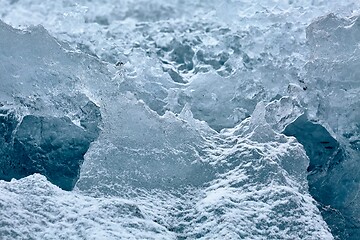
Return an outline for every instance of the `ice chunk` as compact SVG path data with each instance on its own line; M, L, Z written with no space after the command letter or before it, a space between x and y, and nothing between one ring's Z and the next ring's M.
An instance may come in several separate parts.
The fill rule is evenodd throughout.
M359 100L360 86L359 78L360 74L358 67L360 63L359 52L359 17L354 17L350 19L343 19L331 14L317 20L307 28L307 37L311 51L310 60L306 66L306 76L307 94L305 100L308 106L307 118L301 117L286 129L286 133L296 136L304 146L310 158L309 175L310 192L323 205L322 210L324 216L332 229L334 235L342 239L357 239L359 234L360 207L358 194L359 190L359 176L358 172L360 151L359 146L360 132L359 128L360 114L360 104Z
M260 99L265 98L264 94L264 90L262 86L245 77L238 75L226 78L224 78L212 72L205 74L199 74L192 78L190 83L182 89L172 89L169 94L167 107L174 112L178 112L183 108L185 104L188 104L193 114L194 118L207 122L209 126L218 131L224 128L233 127L249 116L255 108L256 104Z
M185 118L185 123L168 112L162 118L129 96L119 101L120 108L109 108L109 120L113 128L111 132L104 131L87 154L77 186L80 191L96 195L129 196L144 204L145 211L158 218L157 222L161 223L180 238L212 239L221 236L225 238L256 238L269 237L278 239L287 238L314 238L333 239L314 202L308 191L306 176L306 169L308 165L308 159L302 146L293 138L289 138L274 131L265 116L274 109L263 103L257 105L254 116L245 120L235 128L217 133L203 127L193 128L199 122L194 120L188 105L179 116ZM293 105L286 99L277 103L279 108ZM295 114L286 111L283 116L289 115L289 120ZM118 109L126 109L126 114L120 114ZM146 141L150 137L152 141Z
M265 118L267 122L272 126L272 129L279 133L283 132L288 125L296 120L300 116L304 113L303 107L298 100L293 98L287 97L282 98L271 102L266 106L266 111Z
M360 34L358 27L360 21L358 17L348 20L338 18L333 15L329 15L311 24L307 30L307 35L312 52L313 53L306 67L307 71L307 82L310 92L308 101L316 101L320 103L316 105L310 104L310 116L315 119L319 119L327 123L333 132L334 131L340 140L344 137L358 132L358 124L360 117L360 102L357 96L360 91L360 82L358 81L360 74L358 67L360 60L358 56L359 49L358 40ZM355 141L358 136L353 136L351 140Z
M98 106L89 99L87 90L80 87L83 81L91 81L96 73L89 73L88 69L91 65L91 60L84 55L82 65L77 62L80 58L77 54L69 52L66 45L58 42L41 27L36 27L27 31L16 30L0 21L0 45L5 46L0 49L0 58L3 69L0 73L0 142L1 152L0 163L1 167L0 178L8 180L27 176L34 173L42 173L52 182L64 189L71 190L77 180L84 155L88 149L91 142L95 140L99 133L99 125L101 121L101 114ZM101 68L99 63L97 69Z
M213 133L210 128L196 129L186 121L177 118L174 114L169 112L161 117L133 97L129 96L120 96L115 100L118 104L106 106L107 115L103 119L107 127L103 131L98 139L92 146L86 156L86 160L81 170L81 175L77 187L85 191L94 191L101 189L102 194L117 194L125 191L130 187L149 189L169 189L188 186L200 186L214 177L214 170L206 163L202 162L201 158L204 146L201 131Z
M25 222L3 223L4 235L14 238L49 238L34 217L48 212L42 219L47 229L70 229L62 235L56 230L56 238L128 238L253 239L333 239L308 191L307 170L311 193L319 202L323 214L335 234L344 238L357 236L358 218L358 192L359 126L358 41L357 18L344 20L330 15L310 24L307 33L309 45L305 44L305 26L315 17L344 6L350 11L360 4L355 1L260 0L256 1L161 1L145 2L104 0L99 2L80 0L75 3L64 1L23 0L0 2L0 16L15 25L44 24L52 34L93 57L74 52L65 44L54 39L41 26L20 32L4 24L0 25L0 45L5 47L0 49L0 156L4 163L34 159L41 172L54 182L60 171L52 176L55 165L47 166L48 160L57 154L57 164L68 160L73 175L88 146L80 179L74 192L62 192L37 175L8 183L0 182L4 205L15 219L25 218ZM118 203L119 194L136 201L141 213L137 215L137 207L128 207L135 217L131 219L115 211L122 211L124 205ZM73 215L77 219L90 218L89 222L73 219L57 222L57 214ZM92 205L96 216L84 214ZM107 61L110 74L98 60ZM131 223L124 228L120 227L122 219ZM97 203L112 200L103 208ZM30 157L12 157L16 152ZM29 209L25 202L40 208ZM295 136L299 142L280 133ZM64 131L55 132L51 125ZM99 198L84 197L93 194ZM56 139L63 143L59 148ZM15 199L13 204L7 195ZM46 190L46 199L41 195ZM50 200L50 205L42 203Z

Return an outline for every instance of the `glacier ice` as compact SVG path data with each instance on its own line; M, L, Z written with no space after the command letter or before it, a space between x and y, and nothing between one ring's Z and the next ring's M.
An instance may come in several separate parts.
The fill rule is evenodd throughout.
M1 22L0 33L0 46L7 46L1 49L2 70L0 75L1 129L1 178L7 180L24 177L34 173L42 173L51 181L64 189L69 190L73 188L78 177L83 158L89 147L90 143L96 139L99 133L98 126L101 120L101 114L98 106L89 99L86 94L76 90L76 84L82 84L75 78L87 76L78 71L79 67L73 66L74 56L68 55L58 42L54 39L42 28L38 27L26 32L15 30ZM70 72L79 72L80 76L74 75ZM30 48L29 43L33 43Z
M70 240L80 239L175 239L174 234L170 232L165 228L151 220L148 216L144 215L135 202L125 200L116 198L94 198L82 195L77 193L64 191L48 182L45 177L35 174L19 180L13 180L9 183L0 180L1 198L0 211L1 211L0 226L0 233L1 239L7 240L18 239L72 239Z
M117 1L111 0L47 1L33 0L12 1L0 0L0 177L0 207L0 239L297 239L357 239L359 226L358 183L359 136L358 29L358 1L263 0L195 1Z
M359 232L359 206L358 201L359 183L359 176L357 172L359 156L359 124L360 116L359 89L359 74L357 66L359 62L358 53L358 38L360 33L358 29L359 17L355 16L350 19L343 19L330 14L311 24L306 31L311 51L310 61L306 64L309 93L309 103L316 100L317 104L309 108L309 116L311 120L315 120L319 123L323 124L326 129L322 129L318 134L325 134L323 142L327 157L326 161L318 165L322 166L313 174L309 176L309 185L315 187L317 200L325 206L323 211L333 227L333 231L344 239L357 239ZM328 131L334 138L326 136ZM313 142L309 138L305 142Z

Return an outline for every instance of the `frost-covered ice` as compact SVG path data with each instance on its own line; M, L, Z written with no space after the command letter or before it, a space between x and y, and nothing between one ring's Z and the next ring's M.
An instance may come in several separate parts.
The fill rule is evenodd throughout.
M272 0L214 1L144 1L124 0L78 1L0 0L0 180L0 239L356 239L360 232L359 178L360 136L359 69L359 1Z
M7 240L18 239L174 239L175 235L162 226L156 223L143 214L135 202L114 198L95 198L89 197L73 192L66 192L48 182L45 177L38 174L33 175L19 180L14 180L9 183L0 182L0 186L2 193L0 197L1 201L0 207L2 215L0 221L0 229L1 239Z

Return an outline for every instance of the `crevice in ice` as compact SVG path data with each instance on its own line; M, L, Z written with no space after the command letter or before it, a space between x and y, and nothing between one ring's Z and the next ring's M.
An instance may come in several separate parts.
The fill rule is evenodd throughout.
M0 75L0 179L9 181L13 178L19 179L35 173L40 173L47 177L49 181L65 190L71 190L79 177L80 167L84 160L84 156L90 145L99 136L102 117L99 106L90 100L81 82L102 79L103 75L98 74L101 70L98 63L86 55L71 52L66 45L56 40L42 27L33 27L25 31L17 30L0 21L0 45L5 46L0 49L1 70ZM93 72L88 71L95 64L97 77L90 77Z
M35 173L40 173L47 177L51 182L65 190L71 190L79 177L80 169L84 159L84 156L90 145L97 137L99 133L98 125L101 118L100 112L97 106L90 102L82 108L79 118L81 127L77 126L67 117L48 117L32 115L26 115L19 121L19 117L10 109L0 109L1 114L0 119L0 179L9 181L13 178L19 179Z
M316 174L319 172L327 171L332 168L336 165L340 163L344 159L343 152L339 144L330 134L324 127L319 124L311 122L307 119L306 115L302 115L292 123L288 125L284 131L284 134L288 136L294 136L304 147L310 160L309 166L307 170L310 174Z
M310 160L308 168L307 167L308 175L309 192L319 204L319 208L325 220L331 229L333 234L340 239L356 239L360 229L360 222L357 217L351 210L349 213L349 207L346 199L351 198L350 194L354 191L352 184L346 184L341 176L341 171L347 163L349 158L348 154L335 138L321 125L318 123L308 120L306 116L302 115L295 121L286 127L284 134L295 137L303 146Z
M359 236L360 194L358 167L359 151L358 56L358 21L339 20L333 13L311 24L306 30L308 43L305 38L305 28L315 17L345 7L350 11L359 3L342 1L277 0L183 1L85 0L75 1L11 0L0 3L0 18L14 26L44 25L24 31L15 30L0 21L0 47L0 84L0 179L23 178L9 182L0 181L0 236L12 238L116 239L123 238L152 239L333 239L328 226L334 235L343 239L355 239ZM69 191L78 179L81 165L81 176L74 191L64 192L48 182L40 173L53 183ZM76 52L54 39L52 35L80 51Z

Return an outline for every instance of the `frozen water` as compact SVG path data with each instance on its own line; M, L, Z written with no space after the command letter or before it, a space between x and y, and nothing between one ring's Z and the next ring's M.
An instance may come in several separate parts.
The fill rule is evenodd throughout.
M360 110L359 93L360 89L358 64L359 60L358 53L359 44L358 40L360 32L358 28L359 20L358 16L348 19L343 19L331 14L317 20L308 27L307 34L311 51L310 59L306 66L309 95L309 118L322 124L327 129L317 126L317 135L313 139L305 137L305 144L313 144L314 140L321 143L311 149L316 152L320 148L324 149L313 156L318 169L309 176L309 183L316 191L314 195L318 201L326 206L323 211L333 226L334 232L344 239L357 239L359 234L359 207L358 200L359 184L358 186L359 176L357 169L359 165L359 147L360 137L359 132ZM301 124L305 128L310 127L311 123ZM322 159L320 165L317 159ZM331 138L329 131L335 139ZM313 132L314 128L309 131L305 132ZM312 104L316 101L317 105Z
M3 240L22 239L99 239L175 239L175 235L162 226L156 223L143 214L135 202L112 198L95 198L89 197L73 192L67 192L62 190L48 182L45 177L38 174L33 175L19 180L14 180L9 183L0 180L0 188L2 192L0 208L1 213L0 224L0 235Z
M98 1L0 0L0 156L0 187L0 239L297 239L356 239L359 233L358 176L357 170L359 155L359 86L357 65L359 60L358 1L263 0L191 1L124 1L104 0Z
M1 159L1 178L8 180L23 177L35 173L42 173L52 182L65 189L69 190L73 188L79 176L80 166L91 142L95 140L100 132L98 126L101 120L101 115L99 109L85 94L81 88L81 79L91 76L80 71L86 71L85 67L78 65L75 54L67 54L60 44L54 39L43 28L38 27L26 32L15 30L1 22L0 31L0 43L3 47L1 51L2 70L0 76L1 130L2 136L1 145L2 154Z

